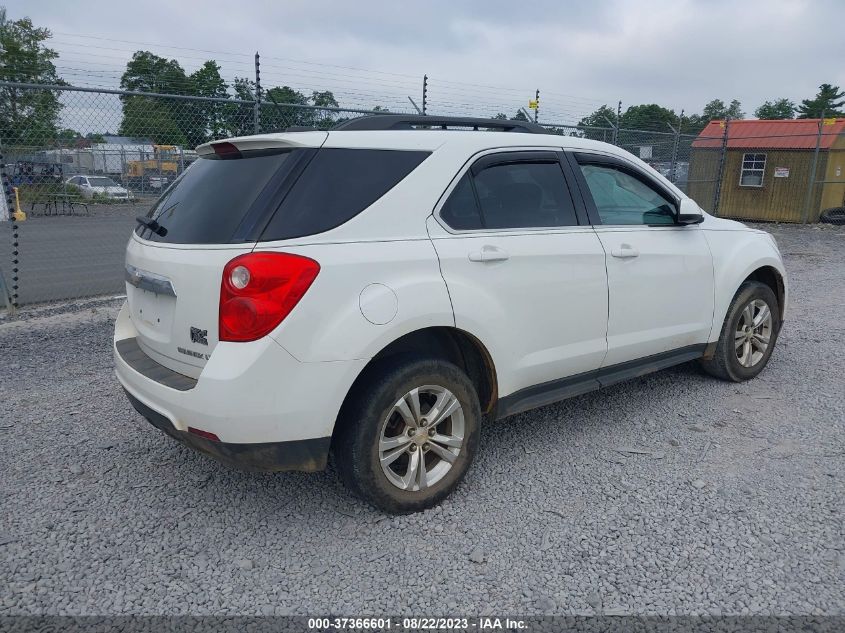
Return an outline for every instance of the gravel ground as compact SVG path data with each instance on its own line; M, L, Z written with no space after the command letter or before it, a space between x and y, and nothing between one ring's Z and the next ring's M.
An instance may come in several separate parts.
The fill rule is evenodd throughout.
M773 226L791 274L792 308L768 370L745 385L720 382L687 365L484 426L479 458L459 491L437 509L406 517L388 517L350 498L334 473L258 475L236 472L185 449L148 425L130 408L113 378L110 351L111 323L119 304L103 301L35 309L0 326L0 401L0 614L435 614L439 613L676 614L845 614L845 471L843 377L845 367L845 230L835 227Z

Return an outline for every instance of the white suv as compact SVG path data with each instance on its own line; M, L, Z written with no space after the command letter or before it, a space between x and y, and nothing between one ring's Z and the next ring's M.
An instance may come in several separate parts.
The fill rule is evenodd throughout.
M126 253L127 300L116 321L114 347L117 376L135 408L159 429L206 454L247 469L316 471L325 467L330 449L341 476L354 492L388 512L412 512L438 503L460 482L476 452L482 415L493 420L693 359L719 378L740 381L757 376L771 356L787 304L786 274L778 249L769 234L708 215L656 171L623 150L604 143L546 134L542 128L521 122L384 115L353 119L330 131L301 131L230 139L198 147L199 159L165 192L132 234Z

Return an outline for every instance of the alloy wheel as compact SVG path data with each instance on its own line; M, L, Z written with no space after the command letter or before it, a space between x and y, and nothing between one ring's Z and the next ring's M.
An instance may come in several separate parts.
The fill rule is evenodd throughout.
M450 471L464 444L465 425L463 409L457 397L445 387L434 385L424 385L411 390L397 401L382 423L379 441L379 458L382 470L389 481L397 488L408 491L420 491L436 484Z
M773 321L771 311L767 303L760 299L755 299L747 304L741 313L735 333L735 351L737 359L742 366L749 368L755 366L765 355L770 343L773 329Z

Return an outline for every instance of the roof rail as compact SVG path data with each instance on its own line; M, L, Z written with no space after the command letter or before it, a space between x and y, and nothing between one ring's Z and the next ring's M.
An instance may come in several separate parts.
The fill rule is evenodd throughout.
M462 128L483 129L513 132L544 134L549 134L547 130L537 124L525 121L513 120L461 117L420 115L388 114L380 115L367 115L347 120L333 127L332 130L355 131L397 130L429 129L436 128L445 129L458 127Z

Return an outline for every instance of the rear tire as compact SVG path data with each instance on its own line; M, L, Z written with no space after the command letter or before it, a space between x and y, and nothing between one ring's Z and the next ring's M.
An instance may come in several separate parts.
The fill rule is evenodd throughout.
M373 368L364 379L357 381L341 413L332 447L335 464L344 483L353 493L384 511L395 514L416 512L436 505L449 495L464 477L477 450L481 412L475 388L464 372L452 363L440 360L414 360L398 357Z
M702 359L701 365L707 373L724 380L739 382L756 377L765 367L773 351L781 327L779 306L774 292L765 284L754 281L747 281L741 285L734 298L727 313L713 358Z

